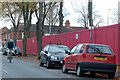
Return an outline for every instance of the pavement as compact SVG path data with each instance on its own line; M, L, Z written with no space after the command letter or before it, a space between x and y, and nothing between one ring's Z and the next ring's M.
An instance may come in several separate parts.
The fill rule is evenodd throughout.
M115 77L116 80L120 80L120 65L118 65L117 68L116 72Z
M26 55L28 56L24 56L18 57L14 56L14 58L24 59L29 60L35 61L36 62L40 62L40 60L36 58L39 58L35 55Z

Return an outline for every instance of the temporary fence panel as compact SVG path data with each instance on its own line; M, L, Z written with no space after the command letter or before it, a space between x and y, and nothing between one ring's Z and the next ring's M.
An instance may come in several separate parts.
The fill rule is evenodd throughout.
M120 57L119 59L120 55L120 48L119 50L120 44L120 37L118 37L120 33L120 24L117 24L115 25L106 26L102 27L94 28L92 32L92 37L93 43L102 44L109 45L112 49L116 56L116 60L117 64L119 63L120 65ZM50 43L51 42L53 44L58 44L56 43L61 42L62 45L66 45L67 46L71 49L73 47L77 44L84 43L91 43L91 31L90 29L86 29L84 30L80 30L72 32L58 34L56 35L47 36L43 36L42 45L42 47L44 47ZM37 42L36 38L30 38L32 39L28 39L27 42L27 52L28 54L32 54L37 55ZM18 41L17 43L17 47L18 45L23 52L22 45L22 41Z

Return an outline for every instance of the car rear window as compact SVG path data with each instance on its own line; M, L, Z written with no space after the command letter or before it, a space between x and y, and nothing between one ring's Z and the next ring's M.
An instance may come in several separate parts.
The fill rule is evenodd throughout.
M113 55L113 53L111 49L109 48L111 47L106 46L94 45L87 45L87 48L86 53L91 53L100 54L104 54Z
M64 46L50 46L49 51L49 52L54 53L58 52L59 53L65 53L65 51L70 51L70 49L68 47Z

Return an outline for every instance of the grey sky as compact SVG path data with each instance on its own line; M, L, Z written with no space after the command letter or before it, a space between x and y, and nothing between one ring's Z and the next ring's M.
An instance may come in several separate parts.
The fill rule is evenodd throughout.
M104 18L104 23L101 24L101 26L106 26L107 24L108 9L110 9L109 12L109 19L110 17L109 21L109 25L114 24L111 19L113 16L114 18L113 13L114 9L118 7L118 3L120 0L93 0L93 5L95 5L95 9L99 11L102 16L103 20ZM74 4L74 6L71 4L71 1L74 3L75 1L76 3L76 0L70 0L64 0L64 5L66 9L67 12L69 13L71 13L64 18L64 24L66 20L70 20L71 26L82 26L80 24L76 22L76 18L79 16L73 11L75 10L72 8L76 6ZM6 22L0 21L1 27L3 27L7 26L8 28L12 27L9 25L13 25L9 22ZM87 2L89 0L77 0L77 3L78 4ZM35 18L32 22L34 25L36 22Z

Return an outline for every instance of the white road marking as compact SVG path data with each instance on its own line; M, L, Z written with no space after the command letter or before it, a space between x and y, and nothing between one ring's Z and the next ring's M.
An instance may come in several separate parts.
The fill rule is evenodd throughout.
M2 71L5 72L7 75L8 73L8 71L4 70Z

